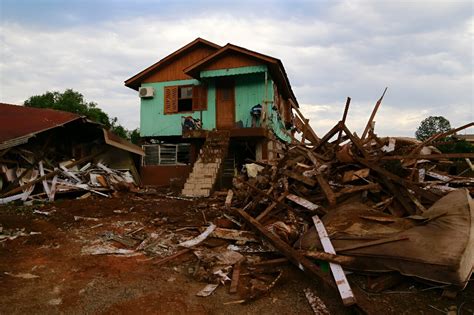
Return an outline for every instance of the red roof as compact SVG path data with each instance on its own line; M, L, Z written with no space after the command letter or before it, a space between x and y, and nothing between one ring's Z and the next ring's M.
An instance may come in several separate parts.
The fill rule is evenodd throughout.
M67 123L81 118L81 116L73 113L49 109L26 107L24 106L0 103L0 143L11 140L31 135L53 128L63 125Z

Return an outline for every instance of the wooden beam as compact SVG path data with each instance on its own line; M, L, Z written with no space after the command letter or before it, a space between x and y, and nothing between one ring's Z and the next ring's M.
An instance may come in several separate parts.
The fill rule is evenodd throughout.
M382 177L384 176L390 179L400 185L411 189L420 195L432 202L436 202L440 197L431 192L423 189L419 187L415 184L396 175L384 169L378 165L372 163L367 160L354 155L354 159L358 162L370 168L381 175Z
M334 282L325 274L311 261L292 247L270 232L262 225L248 214L240 209L235 208L235 211L250 225L256 230L266 239L279 251L301 270L310 275L319 281L322 281L326 288L335 288ZM357 306L358 310L363 312L366 314L374 314L371 311L371 302L369 301L361 290L356 287L353 290L355 296L357 300Z
M342 124L346 124L345 123L347 116L351 99L352 98L348 97L347 98L343 115L341 122ZM339 130L338 139L337 137L336 145L339 145L342 135L342 130Z
M328 252L312 251L303 251L303 254L307 257L316 259L328 262L339 264L345 266L350 266L354 264L356 260L354 257L345 256L333 254Z
M387 87L386 87L382 95L378 101L377 101L375 106L368 121L364 131L361 137L362 141L366 137L372 125L373 119L374 119L379 107L381 104L384 96L387 90Z
M370 190L380 190L381 188L379 184L377 183L370 183L372 184L362 185L360 186L346 187L340 190L340 191L334 194L336 195L334 196L339 197L343 195L357 192L361 191Z
M301 197L297 196L293 194L288 194L286 197L287 199L292 201L305 208L311 211L316 211L320 209L321 207Z
M316 181L310 178L292 171L284 169L282 169L281 172L282 174L301 182L308 185L312 187L316 185Z
M330 206L334 206L336 204L337 200L336 201L336 196L329 184L323 176L322 174L316 174L315 176L319 185L320 186L323 193L328 201Z
M235 265L234 263L233 270L231 284L228 292L232 294L237 292L239 281L240 276L241 264L242 261L238 261Z
M272 202L269 206L256 217L256 221L260 221L267 215L279 204L283 203L283 201L287 195L289 193L285 192L277 199L277 200Z
M329 263L335 281L344 305L349 306L355 304L356 300L349 283L341 266L341 265L333 263ZM326 252L335 255L336 253L328 235L323 223L317 215L312 217L317 232L324 250Z

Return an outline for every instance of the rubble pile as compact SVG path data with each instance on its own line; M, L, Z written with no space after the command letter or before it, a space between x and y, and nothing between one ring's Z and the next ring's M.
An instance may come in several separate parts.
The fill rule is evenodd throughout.
M134 178L128 170L120 170L112 169L100 162L93 163L93 159L98 153L78 160L71 160L61 161L44 158L38 160L39 153L23 148L11 148L0 161L0 174L1 178L0 193L0 204L8 203L14 201L22 201L27 204L33 201L54 201L57 196L69 194L81 198L87 198L92 194L104 197L110 197L110 192L122 190L135 190L136 186Z
M230 292L236 292L238 287L243 298L234 303L247 302L270 290L281 277L281 270L273 267L290 262L339 294L343 304L368 312L370 301L360 287L350 285L343 270L384 273L366 286L379 292L399 283L405 275L443 285L444 294L453 294L466 286L471 276L474 263L474 205L470 195L473 191L474 178L452 174L452 158L467 162L461 174L474 171L469 159L474 157L473 153L457 153L443 154L435 147L436 141L442 141L451 134L474 125L471 123L445 133L435 135L423 142L404 138L379 138L373 131L373 114L361 138L349 130L345 124L349 98L344 118L322 138L308 142L295 140L275 151L277 159L267 162L248 161L247 172L234 178L234 188L227 193L224 204L225 213L189 246L202 264L205 270L203 279L211 283L198 295L208 295L221 283L230 282ZM202 255L203 247L199 245L207 236L232 242L219 249L205 249L213 254ZM305 293L314 309L324 309L321 299L315 299L312 292ZM218 255L229 255L236 258L223 266L217 259ZM239 276L251 275L244 288L239 283ZM331 274L322 271L321 262L329 263ZM263 255L271 253L271 258L266 260Z

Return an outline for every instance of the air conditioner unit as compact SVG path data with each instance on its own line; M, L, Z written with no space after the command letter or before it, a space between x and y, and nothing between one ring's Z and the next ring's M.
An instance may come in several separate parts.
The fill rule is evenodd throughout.
M154 93L155 91L153 87L140 87L139 90L139 96L142 98L149 98L154 97Z

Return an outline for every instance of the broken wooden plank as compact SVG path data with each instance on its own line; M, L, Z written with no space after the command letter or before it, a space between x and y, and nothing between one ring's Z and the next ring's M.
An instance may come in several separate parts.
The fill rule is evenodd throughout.
M239 281L240 276L241 264L242 261L238 261L233 267L232 277L231 284L228 292L232 294L237 292Z
M289 210L293 210L290 206L283 202L284 198L284 197L280 200L281 197L279 198L278 199L270 195L251 184L238 178L239 177L235 177L235 179L236 179L245 185L252 189L259 194L268 198L272 200L278 204L288 209Z
M370 183L372 184L362 185L358 186L346 187L335 193L336 197L339 197L343 195L357 192L369 190L372 191L380 191L381 189L380 185L377 183Z
M351 98L349 97L347 97L345 107L344 109L343 116L340 122L343 124L345 124L349 108L350 102L351 102ZM340 129L339 132L335 145L338 146L341 140L342 134L342 129Z
M235 207L235 210L248 224L252 226L279 251L301 270L318 280L322 281L324 285L331 288L335 288L334 282L317 267L317 265L312 262L302 254L283 241L278 237L266 230L266 228L245 212ZM357 300L357 306L360 311L370 314L370 303L367 299L362 291L356 287L353 290Z
M282 257L284 258L279 258L262 261L257 262L252 264L252 266L257 267L274 267L284 265L288 263L289 262L288 258Z
M196 237L187 241L186 241L179 243L179 246L185 247L189 248L194 246L197 245L203 241L216 229L216 225L212 224L208 227L207 227L205 231Z
M345 266L349 266L355 262L355 258L353 257L338 255L327 252L323 252L311 250L307 250L309 251L303 251L303 254L307 257L308 257L320 260L337 264Z
M316 185L316 181L310 178L305 176L289 170L284 169L280 171L282 174L301 182L308 185L312 187Z
M376 114L381 104L385 94L387 90L387 87L386 87L382 95L376 103L370 117L364 130L361 137L362 141L366 137L371 127Z
M82 183L81 179L79 178L74 174L70 171L69 171L68 167L65 166L60 164L59 168L60 167L64 174L73 179L78 183Z
M422 196L428 200L432 202L436 202L440 197L432 193L417 186L415 183L405 180L398 176L367 160L356 156L353 156L355 160L373 170L381 175L380 177L382 180L387 178L391 180L404 187L412 189L416 193ZM394 195L396 198L397 196L395 193Z
M344 305L348 306L356 303L356 300L348 281L340 264L331 263L329 264L341 297ZM325 252L332 254L336 254L336 253L325 228L324 225L317 215L312 217L315 227L320 239L322 245Z
M365 178L369 176L370 170L369 168L366 168L358 170L353 170L347 171L345 172L342 179L342 183L345 183L357 180L363 178Z
M4 197L12 195L29 187L45 179L51 178L61 172L61 171L62 170L58 169L27 183L21 186L15 188L3 194L2 197ZM93 154L83 158L77 161L69 163L70 164L65 165L66 168L70 168L76 165L81 164L90 160L91 160L105 151L100 151Z
M275 201L274 201L263 211L256 217L257 222L258 221L260 221L269 213L279 204L283 203L283 201L285 198L287 194L287 192L285 192Z
M287 199L292 201L305 208L311 211L315 211L321 208L320 207L320 206L313 203L301 197L297 196L293 194L288 194L286 197Z
M323 176L322 174L316 174L315 176L320 187L323 193L328 201L330 206L334 206L336 203L336 196L329 184Z
M51 199L51 191L45 178L44 180L43 178L42 183L44 191L48 197L48 199ZM43 166L43 161L39 161L38 166L39 164L39 168L40 176L44 176L45 174Z
M225 203L225 207L226 209L230 209L232 202L233 194L234 194L232 189L229 189L226 197Z
M247 231L238 230L222 228L216 228L211 232L210 236L223 239L239 241L244 242L258 242L253 232Z

